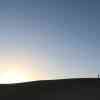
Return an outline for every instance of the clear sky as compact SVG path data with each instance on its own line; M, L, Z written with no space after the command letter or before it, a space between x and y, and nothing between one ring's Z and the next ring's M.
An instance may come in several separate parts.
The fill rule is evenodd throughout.
M55 79L77 77L95 77L100 71L100 27L99 29L100 23L100 0L0 0L0 83L15 82L50 79Z

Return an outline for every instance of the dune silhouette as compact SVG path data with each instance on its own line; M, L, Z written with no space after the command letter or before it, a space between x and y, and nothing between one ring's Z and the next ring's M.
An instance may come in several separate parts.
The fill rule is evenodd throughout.
M50 80L46 80L36 81L20 83L12 84L0 84L0 97L4 99L16 99L39 100L99 100L100 98L100 79L98 78L82 78L78 79L79 78L75 79L66 79Z

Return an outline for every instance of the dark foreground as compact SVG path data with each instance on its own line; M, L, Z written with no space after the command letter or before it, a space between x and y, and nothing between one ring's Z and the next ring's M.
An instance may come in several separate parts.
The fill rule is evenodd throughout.
M86 78L88 79L73 79L57 80L40 81L32 82L30 82L14 84L5 85L1 84L0 87L0 98L1 100L4 99L9 100L7 99L20 100L100 100L100 79L90 79Z

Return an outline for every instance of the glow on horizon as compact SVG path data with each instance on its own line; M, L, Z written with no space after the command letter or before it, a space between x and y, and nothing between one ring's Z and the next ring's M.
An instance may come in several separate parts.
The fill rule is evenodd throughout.
M100 4L100 0L95 0L91 2L90 0L36 0L0 0L0 83L12 83L28 81L41 80L60 79L62 78L83 77L83 75L79 75L86 73L87 77L91 77L91 75L97 75L97 73L100 73L100 27L99 29L100 21L100 10L99 12Z
M5 68L7 69L3 71L0 73L0 84L7 84L16 83L20 83L34 81L43 79L47 79L45 74L44 76L42 72L42 75L41 72L39 72L35 71L35 68L34 71L34 73L32 69L29 69L29 67L24 68L26 67L20 67L16 66L18 67L8 68L9 69Z

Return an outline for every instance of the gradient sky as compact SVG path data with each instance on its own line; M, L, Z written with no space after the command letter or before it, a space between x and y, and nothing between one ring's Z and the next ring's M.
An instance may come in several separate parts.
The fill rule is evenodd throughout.
M38 80L55 79L77 77L96 77L97 74L100 73L100 27L99 29L100 23L100 0L0 0L0 83L12 82Z

